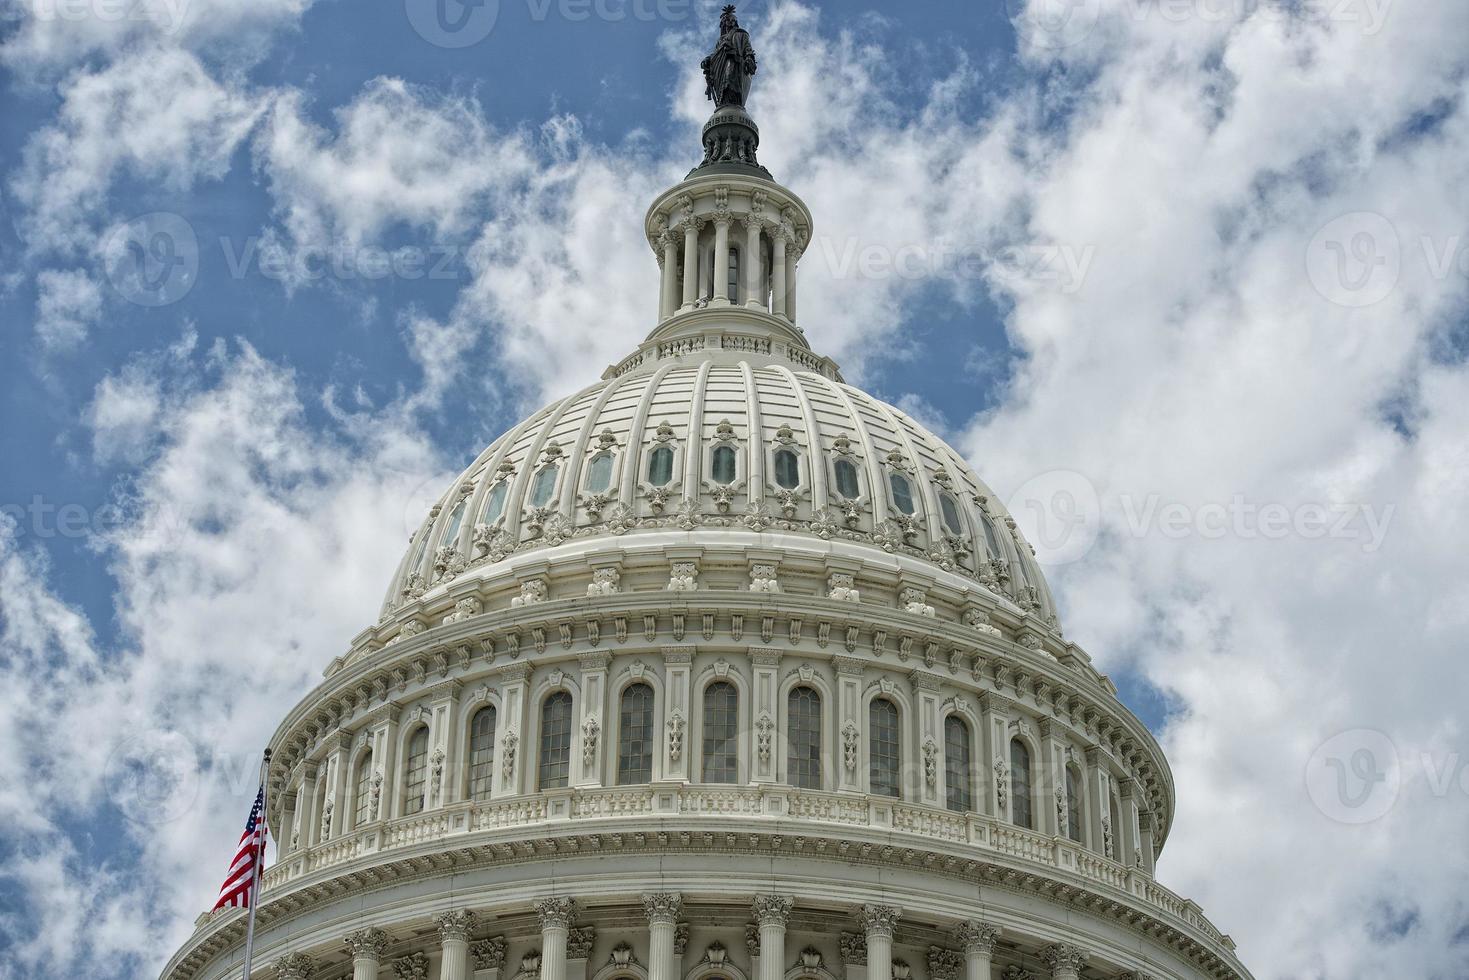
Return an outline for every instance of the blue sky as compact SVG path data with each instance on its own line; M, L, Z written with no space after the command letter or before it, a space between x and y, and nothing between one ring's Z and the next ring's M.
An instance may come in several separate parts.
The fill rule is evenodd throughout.
M1469 975L1463 896L1465 795L1452 778L1464 753L1458 679L1469 606L1463 497L1469 489L1469 376L1463 357L1469 178L1469 14L1449 0L1338 0L1306 3L1002 0L741 5L762 60L753 103L766 164L813 207L819 228L802 270L802 316L813 343L867 390L912 412L963 451L1040 545L1067 627L1165 744L1181 796L1160 876L1205 907L1261 978ZM158 0L118 23L101 0L67 6L22 0L0 20L0 506L0 977L152 975L203 904L250 794L249 761L280 717L368 621L423 505L498 432L542 403L589 381L645 335L656 303L656 265L639 236L645 204L692 165L706 108L697 74L717 5L621 4L499 0L490 32L460 48L425 38L420 0L361 6L334 0ZM1322 803L1310 778L1322 755L1359 745L1387 746L1402 789L1369 821ZM163 229L198 246L157 306L141 304L121 245ZM181 765L163 797L142 797L119 776L140 758ZM311 260L326 253L357 264L298 281L272 273L262 255ZM434 275L363 273L386 254L453 259ZM1295 914L1282 917L1260 895L1290 895ZM1055 506L1082 500L1079 531Z

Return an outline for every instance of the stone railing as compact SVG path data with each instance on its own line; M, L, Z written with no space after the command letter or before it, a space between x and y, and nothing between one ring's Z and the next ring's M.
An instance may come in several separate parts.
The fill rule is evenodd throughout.
M841 373L832 362L809 351L786 343L774 343L768 338L715 331L708 335L684 338L644 346L605 372L604 379L617 378L657 361L707 350L721 350L730 352L782 357L801 369L810 371L839 382L843 381Z
M974 858L1009 858L1079 879L1088 885L1122 893L1163 919L1182 923L1211 941L1232 949L1233 943L1210 924L1195 903L1182 899L1137 869L1128 869L1064 837L1051 838L980 813L960 813L878 797L797 789L783 786L652 785L648 786L574 789L487 802L464 802L397 820L381 821L312 848L286 854L264 874L264 893L338 867L345 871L357 863L393 861L393 852L442 842L445 847L466 848L485 843L472 836L489 837L495 843L525 840L526 834L504 835L503 831L535 827L538 835L570 828L591 833L633 834L671 829L665 820L738 817L730 826L744 832L756 831L767 821L781 833L791 832L790 821L830 826L825 834L816 826L801 829L802 835L838 839L843 847L885 847L895 833L913 838L912 847L958 845L974 848Z

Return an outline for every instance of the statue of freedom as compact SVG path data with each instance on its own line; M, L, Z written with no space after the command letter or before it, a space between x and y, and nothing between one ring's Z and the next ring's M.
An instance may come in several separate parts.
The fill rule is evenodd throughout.
M733 4L724 7L720 22L720 37L713 52L701 62L707 84L707 97L713 100L717 108L729 105L744 106L750 90L752 77L756 71L756 58L747 31L738 25Z

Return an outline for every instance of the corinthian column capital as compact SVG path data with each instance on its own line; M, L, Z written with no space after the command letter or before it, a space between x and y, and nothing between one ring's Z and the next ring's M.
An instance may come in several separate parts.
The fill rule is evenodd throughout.
M675 924L681 910L681 895L677 893L648 893L641 896L645 912L651 924Z
M888 938L892 937L896 923L901 916L901 910L891 906L872 904L864 904L861 909L860 916L864 929L868 936L884 936Z
M1050 969L1055 980L1074 980L1085 965L1088 954L1074 946L1062 943L1050 944L1040 951L1040 957Z
M471 910L461 909L442 913L436 917L441 941L449 941L456 940L468 942L470 933L474 927L476 916Z
M992 954L1001 933L997 926L977 920L968 920L960 925L956 931L956 937L966 953L975 952Z
M756 895L752 904L753 915L755 919L761 926L772 925L786 926L793 904L792 898L775 895Z
M343 938L354 959L380 959L385 952L390 942L390 938L382 929L368 928L350 933Z
M536 903L534 907L539 919L542 930L559 927L569 929L575 917L575 904L573 899L564 897L545 899Z
M276 962L274 967L276 980L310 980L314 973L315 966L313 960L307 955L298 952L288 954Z

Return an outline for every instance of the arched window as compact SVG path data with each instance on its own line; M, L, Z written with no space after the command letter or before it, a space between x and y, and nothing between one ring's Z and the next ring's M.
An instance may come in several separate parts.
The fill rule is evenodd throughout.
M533 507L544 507L550 502L556 483L559 468L558 464L552 463L543 467L536 473L533 483L530 498L530 502Z
M870 792L875 795L901 797L899 776L901 762L898 709L893 702L885 698L876 698L869 705L869 726Z
M820 789L822 785L821 752L821 698L817 691L809 687L801 686L792 690L788 697L788 728L787 735L788 751L787 768L789 784L800 788Z
M404 810L405 816L421 812L425 808L427 780L429 735L427 727L421 727L410 737L405 768L405 789Z
M456 547L458 534L463 522L464 513L469 499L463 496L452 510L444 535L440 542L440 547Z
M560 690L546 698L542 708L540 738L539 778L538 785L540 790L567 787L569 779L569 765L572 724L572 699L570 694Z
M1066 805L1066 834L1073 841L1079 843L1083 842L1082 819L1082 802L1080 781L1074 768L1068 766L1065 773Z
M939 497L940 507L943 522L946 528L951 534L958 535L962 533L962 524L957 505L953 497L946 493L941 493Z
M622 785L651 783L654 739L653 722L654 692L648 684L638 683L629 686L621 693L617 783Z
M738 248L732 247L729 249L728 270L728 295L731 303L739 303L740 253Z
M482 515L482 523L492 524L499 519L503 512L508 492L509 485L507 480L502 480L494 485L487 496Z
M606 491L609 487L611 482L613 466L613 455L609 452L601 452L592 457L588 465L586 484L587 492L597 494Z
M949 715L944 722L946 802L949 810L957 812L966 812L972 809L972 775L970 729L963 719L955 715Z
M733 484L737 474L737 461L736 452L731 446L719 446L714 449L711 458L711 478L713 482L723 485Z
M660 446L652 451L649 457L648 468L648 481L650 485L659 487L667 485L671 481L673 473L674 453L670 447Z
M469 763L469 795L472 800L482 801L490 798L493 784L494 743L497 714L494 706L488 705L479 709L472 718L470 728Z
M793 489L799 485L800 481L799 459L795 453L788 449L780 449L774 453L774 478L777 485L784 489Z
M895 471L890 473L889 479L894 506L902 513L906 515L913 515L916 509L914 503L910 481L903 475Z
M995 559L1003 558L998 539L992 519L988 512L981 510L980 515L981 524L983 529L987 549L990 558Z
M702 780L707 783L735 783L738 779L738 692L732 684L722 681L711 684L705 689L703 704L702 763Z
M1032 781L1030 751L1020 739L1016 738L1011 740L1010 749L1011 775L1011 810L1012 822L1019 826L1033 830L1032 797Z
M355 803L354 828L363 826L371 820L371 800L373 775L372 752L368 749L362 753L357 763L355 786Z
M848 459L837 459L834 465L835 482L838 493L846 499L856 499L860 494L860 484L856 466Z

